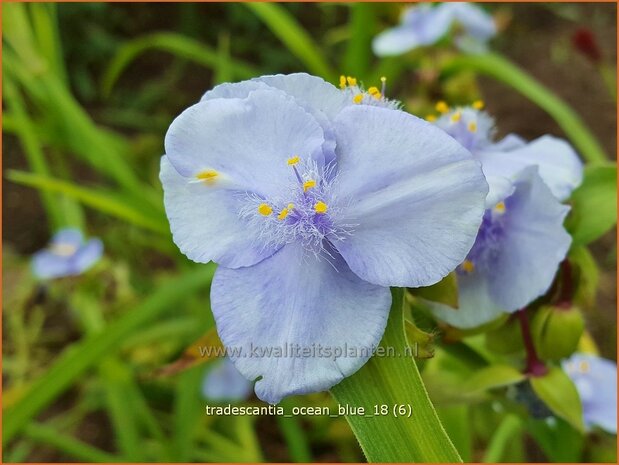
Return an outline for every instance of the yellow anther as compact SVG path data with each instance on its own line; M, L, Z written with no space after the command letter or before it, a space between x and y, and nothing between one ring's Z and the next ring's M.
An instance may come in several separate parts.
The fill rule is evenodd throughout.
M449 106L444 101L440 101L436 103L435 108L438 112L443 113L447 113L449 110Z
M380 81L384 84L386 82L387 78L385 76L381 76L383 77L380 77Z
M452 114L450 118L451 122L456 123L460 121L462 115L460 111L456 111L456 112Z
M477 130L477 124L475 121L471 121L468 125L468 127L467 127L470 132L475 133Z
M501 214L505 212L506 208L505 204L502 200L501 202L497 203L495 207L494 206L494 211Z
M273 211L271 206L265 203L261 203L258 207L258 211L261 215L266 216L267 216L271 215Z
M580 361L579 364L578 368L579 372L585 374L589 372L590 368L590 366L588 362L584 360L582 361Z
M289 212L290 211L286 208L285 208L279 213L278 217L277 215L278 220L283 220L288 216Z
M481 100L477 100L473 102L472 106L474 109L481 110L485 105L483 101Z
M475 267L475 266L472 261L468 260L466 260L461 264L462 268L465 272L470 273L474 271Z
M287 163L287 164L292 166L298 164L300 160L300 157L298 156L294 156L290 158L288 158Z
M294 205L293 203L289 203L286 208L290 211L294 209Z
M201 172L196 176L198 179L203 181L208 184L212 184L216 182L217 178L220 174L215 170L209 169L211 170L206 170Z
M374 86L372 86L366 91L371 95L379 94L380 92L378 88Z
M323 214L327 212L328 208L327 204L321 201L318 201L314 206L314 208L315 212L319 214Z
M346 83L347 81L345 76L343 75L341 75L339 79L339 85L341 89L344 89L346 87Z
M308 180L303 183L303 188L304 192L306 192L310 189L316 186L316 181L314 180Z
M437 118L436 116L432 114L428 114L425 119L429 122L434 122L438 119Z
M357 85L357 79L350 76L349 75L346 79L349 86L353 87Z
M376 99L376 100L380 100L382 98L382 94L380 92L376 92L378 93L372 94L372 97Z
M363 94L358 94L353 97L353 102L356 104L360 104L362 102L363 98Z
M52 253L58 256L67 257L74 255L78 249L74 244L64 243L55 243L51 245L50 250Z

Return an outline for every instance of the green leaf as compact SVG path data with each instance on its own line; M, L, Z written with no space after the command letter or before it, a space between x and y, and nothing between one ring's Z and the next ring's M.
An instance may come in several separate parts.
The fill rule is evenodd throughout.
M157 50L169 52L178 57L187 59L206 67L215 69L221 75L224 71L219 68L224 65L226 75L240 79L248 79L259 74L258 70L249 64L227 57L223 63L221 53L198 41L175 33L160 32L143 36L132 41L125 42L110 62L103 75L101 85L104 96L108 95L121 74L137 57L150 50Z
M291 14L281 5L277 3L250 2L243 4L254 12L284 44L290 51L295 56L306 66L309 72L320 76L329 81L334 81L336 78L336 74L327 62L321 49Z
M485 54L457 55L457 57L448 61L443 66L443 73L447 75L456 71L471 70L488 75L510 86L544 110L555 120L585 159L594 163L603 163L607 161L608 157L595 137L575 111L555 94L517 66L495 52Z
M546 375L537 377L530 377L530 383L535 393L555 415L565 420L578 430L582 432L584 430L582 406L579 395L571 379L559 367L551 367Z
M518 417L512 414L508 414L503 419L489 441L487 448L482 461L484 463L498 463L505 460L505 453L510 443L517 438L522 429L522 422Z
M122 199L116 199L114 193L100 189L82 187L70 182L25 172L10 170L7 175L8 179L14 182L47 191L61 193L77 200L90 207L99 211L116 217L136 225L158 233L169 234L169 227L163 215L146 215L143 210L137 209Z
M463 392L467 392L471 393L481 391L503 387L519 383L525 379L525 375L513 367L508 365L497 364L475 371L473 374L460 388Z
M94 334L69 347L59 356L46 373L33 382L28 390L14 405L4 411L3 419L2 444L6 445L30 420L75 382L86 370L94 366L104 358L119 349L129 334L145 326L167 310L176 306L184 299L201 289L206 289L210 284L216 266L211 265L196 267L153 292L150 297L107 327L104 332Z
M456 311L458 307L458 289L457 278L455 272L452 272L440 281L432 286L416 288L410 291L416 296L430 301L442 303L451 307Z
M405 339L402 307L404 289L392 289L393 302L386 330L380 345L383 355L394 351L395 355L382 357L375 355L356 373L332 388L331 392L341 407L356 408L363 407L368 417L361 415L347 415L347 419L361 446L369 462L462 462L439 420L427 394L414 360L407 355L410 351ZM373 415L377 405L379 410L384 404L388 411L386 415ZM408 417L408 412L395 416L403 405L403 410L412 409Z
M376 16L374 4L362 2L353 2L348 4L350 11L349 27L351 31L351 36L348 42L344 62L343 74L355 76L362 79L366 77L373 54L371 52L371 43L375 30Z
M586 167L582 185L572 193L571 201L572 209L566 221L566 227L573 237L573 246L585 245L597 239L613 227L617 221L617 166L613 165L590 166Z

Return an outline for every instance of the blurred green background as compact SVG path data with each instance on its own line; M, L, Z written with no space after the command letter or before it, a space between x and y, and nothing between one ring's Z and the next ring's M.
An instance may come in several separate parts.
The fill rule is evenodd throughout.
M497 121L499 136L513 131L529 140L547 133L567 137L552 117L509 86L471 70L445 75L441 69L456 53L448 47L414 52L405 58L376 59L369 48L372 36L397 22L402 4L165 4L3 4L3 412L3 461L363 461L363 456L344 418L206 417L200 387L208 363L165 377L157 372L213 326L208 300L208 282L214 268L190 263L173 245L163 210L158 173L164 135L172 119L216 84L265 74L307 71L335 82L340 73L352 75L372 86L385 74L388 97L403 100L406 110L424 117L439 99L464 104L481 97ZM608 88L608 70L616 67L616 4L485 4L502 29L491 45L565 100L579 113L608 154L616 154L616 106ZM79 226L89 235L103 239L106 257L84 276L43 284L35 280L29 269L29 257L46 244L55 228L69 224ZM616 359L616 231L612 231L591 245L601 273L595 313L587 314L587 324L604 357ZM502 417L490 403L442 407L437 396L437 405L448 432L459 432L455 441L464 460L483 461ZM494 460L518 462L554 460L538 441L521 429L514 429ZM574 46L574 34L583 28L592 32L602 54L601 66ZM580 456L584 459L602 460L607 437L593 437ZM286 405L335 405L327 393L287 399Z

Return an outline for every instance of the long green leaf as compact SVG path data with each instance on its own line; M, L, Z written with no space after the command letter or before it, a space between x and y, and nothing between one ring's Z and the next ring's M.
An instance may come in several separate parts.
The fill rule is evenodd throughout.
M488 75L510 86L544 110L555 120L564 131L567 136L586 160L593 163L602 163L608 160L608 157L595 137L575 111L559 97L517 66L498 54L490 53L475 55L461 55L447 62L443 68L443 72L447 74L462 70L471 70Z
M320 76L329 81L335 82L336 74L332 69L325 59L322 51L307 32L297 21L281 4L274 3L250 2L243 4L254 12L284 44L291 52L295 56L306 66L309 72Z
M46 373L36 380L20 400L12 407L3 412L2 444L6 445L28 422L59 395L72 385L84 372L121 346L129 334L151 322L164 312L176 306L186 297L209 286L216 266L211 264L195 268L179 277L172 280L154 292L142 303L108 326L104 332L92 335L71 346L59 356Z
M217 51L202 43L187 37L173 33L161 32L147 35L125 43L117 52L106 69L101 82L103 94L108 95L122 72L140 55L150 50L157 50L169 52L179 57L187 59L209 68L217 69L222 65L221 56ZM247 79L260 74L255 67L229 57L225 63L227 73L235 78Z
M351 17L349 21L349 26L351 30L351 36L348 42L345 56L343 73L352 75L363 79L368 78L367 73L372 56L371 43L375 27L375 18L374 3L354 2L349 4Z
M117 217L128 222L155 232L165 234L169 234L169 227L163 216L148 216L142 211L119 199L115 199L113 193L100 189L82 187L70 182L29 173L12 170L7 173L7 178L14 182L46 191L62 193L81 202L85 205L104 213Z
M403 313L403 289L394 289L392 306L386 330L381 343L385 355L395 350L395 356L382 357L374 356L355 374L347 378L330 390L341 406L356 407L365 407L365 413L373 416L349 415L347 418L369 462L461 462L460 457L446 433L430 401L413 358L405 355L411 352L405 339ZM376 406L387 405L388 414L383 415L374 415Z

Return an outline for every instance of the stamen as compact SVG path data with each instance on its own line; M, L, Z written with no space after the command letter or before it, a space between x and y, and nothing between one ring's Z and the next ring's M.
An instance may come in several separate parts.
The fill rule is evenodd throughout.
M300 157L295 155L287 160L287 164L292 166L298 164L300 160Z
M372 94L372 97L376 99L376 100L380 100L382 98L382 94L380 92L376 92L378 93Z
M55 243L50 246L50 251L54 254L58 256L64 257L68 257L73 255L77 252L77 248L75 245L67 243Z
M314 180L308 180L303 183L303 191L306 192L310 189L316 186L316 181Z
M346 85L346 77L343 75L341 75L339 79L339 85L342 90L345 89Z
M202 181L209 185L211 185L215 183L219 175L219 173L215 170L211 169L200 172L196 177L197 179Z
M371 95L374 95L378 93L379 93L379 91L377 87L373 86L366 91Z
M327 204L321 201L319 201L314 205L314 209L317 214L324 214L327 212L328 208Z
M449 112L449 106L444 101L440 101L436 103L435 109L440 113L445 113Z
M457 111L452 115L450 119L452 123L456 123L460 121L461 117L462 116L460 111Z
M438 119L437 118L436 116L432 114L428 114L425 119L429 122L434 122Z
M468 130L473 133L475 133L477 130L477 123L474 121L473 121L468 124Z
M579 367L578 368L580 373L581 373L585 374L589 372L590 368L590 366L588 362L583 360L579 363Z
M501 214L505 212L506 208L505 204L502 200L501 202L497 203L495 207L494 206L494 211Z
M279 214L277 217L278 220L283 220L288 216L289 212L290 211L286 208L284 208Z
M358 94L353 97L353 102L356 104L360 104L363 99L363 94Z
M481 110L485 105L483 101L481 100L477 100L473 102L472 107L477 110Z
M382 84L381 88L381 92L384 96L385 95L386 87L386 82L387 78L384 76L383 75L380 79L380 80Z
M357 85L357 79L350 76L349 75L346 79L349 86L353 87Z
M461 266L462 268L465 272L470 273L474 271L475 267L474 263L473 262L469 260L465 260L462 264Z
M266 216L267 216L271 215L273 211L271 206L265 203L261 203L258 207L258 211L261 215Z

